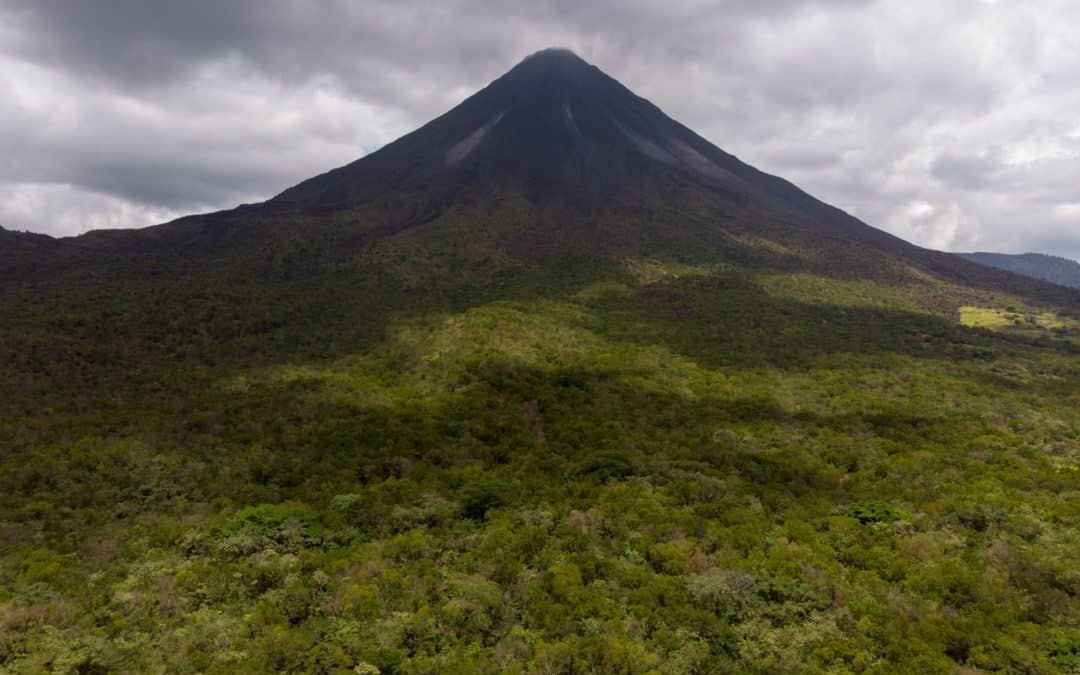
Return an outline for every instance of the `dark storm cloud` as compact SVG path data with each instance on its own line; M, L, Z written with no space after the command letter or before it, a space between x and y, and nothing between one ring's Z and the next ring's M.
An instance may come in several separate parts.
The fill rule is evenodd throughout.
M786 0L667 4L607 0L587 3L562 0L525 3L509 12L495 10L487 0L449 0L439 3L369 0L365 2L317 2L290 0L233 0L227 3L193 0L182 3L117 0L83 3L70 0L10 0L9 17L23 37L13 42L19 54L66 68L76 64L84 74L107 78L126 86L160 86L218 59L236 58L279 79L305 80L316 74L334 75L356 91L374 91L389 84L380 97L394 99L406 94L399 79L452 74L457 79L480 81L477 75L496 76L522 54L522 44L548 44L534 35L566 36L579 48L586 43L612 56L626 58L633 52L668 59L697 56L738 40L745 21L769 19L824 5L846 7L870 4L868 0Z
M782 175L872 223L923 244L943 248L1036 249L1080 256L1077 221L1080 192L1067 178L1080 169L1079 54L1070 29L1080 17L1073 4L1057 0L1028 4L973 0L933 3L868 0L593 1L549 0L512 6L472 0L439 2L253 0L168 2L145 0L0 0L0 224L67 234L92 227L145 225L195 209L219 208L267 197L303 178L362 155L444 111L537 49L553 45L570 47L711 140L761 168Z

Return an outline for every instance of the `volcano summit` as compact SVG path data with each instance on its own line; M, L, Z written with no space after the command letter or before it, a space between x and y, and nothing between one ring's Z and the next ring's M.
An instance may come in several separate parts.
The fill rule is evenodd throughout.
M707 142L569 51L553 49L533 54L502 77L443 116L371 156L297 186L276 198L281 201L328 203L360 202L391 190L433 183L451 183L477 190L516 183L536 198L600 200L643 188L658 179L695 181L716 189L745 192L781 199L786 186L760 175Z

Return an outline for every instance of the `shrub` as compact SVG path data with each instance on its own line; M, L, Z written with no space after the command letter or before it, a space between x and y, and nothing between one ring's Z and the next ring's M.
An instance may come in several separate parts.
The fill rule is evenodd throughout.
M488 479L478 479L464 486L460 492L463 515L467 518L479 520L484 518L488 511L505 503L500 485L492 480Z
M864 524L884 522L892 522L909 519L910 515L906 511L885 502L877 501L865 501L852 504L845 509L844 513Z
M730 620L737 620L745 617L752 608L759 603L757 584L751 576L740 570L720 570L709 574L693 576L687 579L686 583L692 597L699 606Z
M218 530L219 540L216 545L220 552L232 556L249 554L262 549L271 548L289 551L294 551L306 546L322 543L325 532L317 513L308 507L300 504L258 504L244 509Z
M1048 654L1055 664L1061 667L1064 672L1080 672L1080 628L1059 628L1049 632L1046 644Z
M632 463L623 452L610 450L599 452L591 455L582 462L576 473L580 476L589 476L601 481L629 476L634 473L634 467Z

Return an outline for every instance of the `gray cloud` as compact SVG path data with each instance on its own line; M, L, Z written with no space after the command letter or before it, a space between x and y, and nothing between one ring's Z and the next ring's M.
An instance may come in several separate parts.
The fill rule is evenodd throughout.
M146 0L0 0L0 224L66 235L94 227L148 225L189 211L212 209L262 199L306 177L369 152L452 106L534 50L553 45L569 46L715 143L760 168L781 175L871 223L921 244L945 249L1041 250L1080 258L1080 188L1073 184L1080 160L1080 51L1072 34L1080 8L1067 0L1015 3L974 0L913 4L899 0L593 1L550 0L499 8L480 0L422 3L411 0L255 0L166 2Z
M989 187L1005 168L1000 155L1000 149L996 147L980 155L963 155L946 152L938 156L931 165L931 175L947 186L968 190L977 190Z

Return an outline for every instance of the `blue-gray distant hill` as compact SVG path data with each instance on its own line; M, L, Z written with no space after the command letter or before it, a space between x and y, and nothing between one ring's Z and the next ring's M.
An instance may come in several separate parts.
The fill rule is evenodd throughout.
M1014 254L1006 254L982 252L958 254L971 261L1022 275L1080 289L1080 265L1077 261L1061 257L1036 253Z

